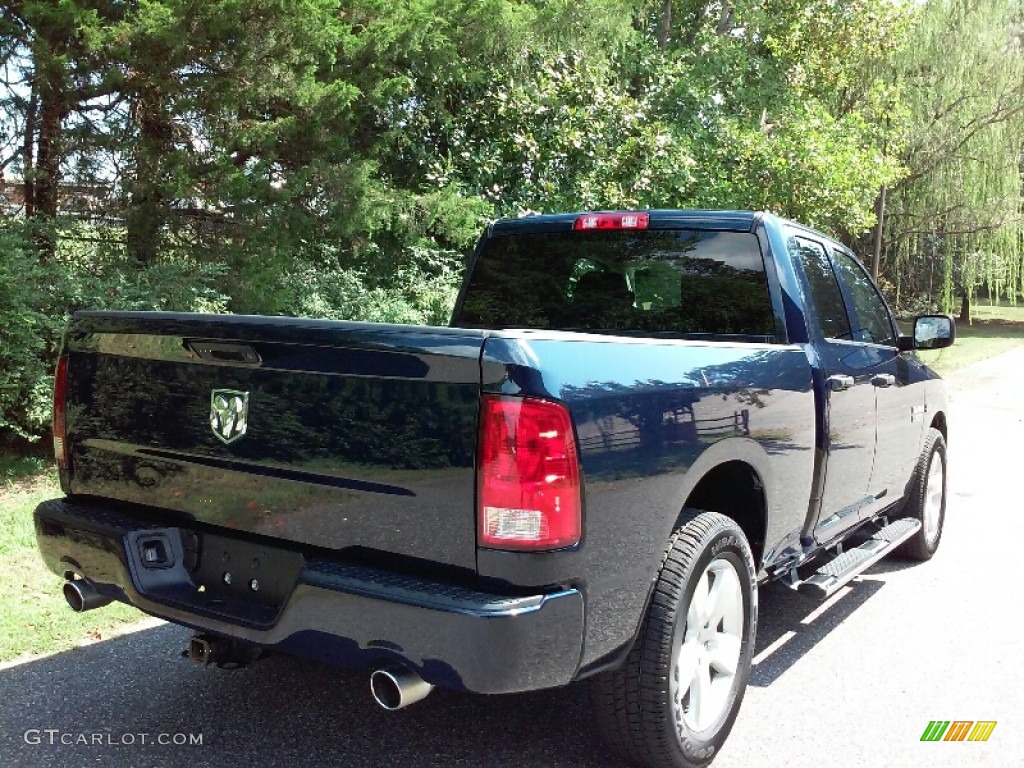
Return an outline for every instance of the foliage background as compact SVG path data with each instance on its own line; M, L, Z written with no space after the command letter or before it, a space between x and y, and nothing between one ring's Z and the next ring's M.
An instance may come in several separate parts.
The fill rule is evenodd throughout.
M902 309L962 309L979 293L1017 301L1024 282L1021 188L1024 129L1024 9L1019 0L434 0L8 0L0 14L0 439L30 440L43 433L49 416L49 376L67 313L83 307L281 314L397 322L446 324L467 255L488 219L534 211L659 207L763 208L823 229L855 247Z

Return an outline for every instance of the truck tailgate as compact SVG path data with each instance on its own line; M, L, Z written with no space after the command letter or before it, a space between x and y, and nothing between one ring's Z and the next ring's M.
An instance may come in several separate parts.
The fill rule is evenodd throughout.
M171 517L372 557L376 554L402 555L475 570L474 461L484 331L259 317L160 313L78 313L72 319L64 347L70 363L66 414L71 466L61 479L68 494L97 496L170 510Z

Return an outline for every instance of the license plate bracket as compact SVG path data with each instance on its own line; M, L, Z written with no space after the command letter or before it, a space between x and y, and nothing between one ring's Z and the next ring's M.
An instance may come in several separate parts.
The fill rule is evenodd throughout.
M164 528L131 532L125 538L125 547L136 588L141 594L154 601L255 626L272 625L293 591L305 561L301 553L246 540L184 528Z

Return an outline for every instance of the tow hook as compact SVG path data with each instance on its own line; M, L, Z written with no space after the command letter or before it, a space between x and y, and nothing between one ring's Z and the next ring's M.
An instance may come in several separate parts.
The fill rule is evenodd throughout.
M220 669L237 669L267 657L268 652L258 646L231 638L204 633L197 633L191 637L187 648L182 652L182 656L202 666L214 664Z

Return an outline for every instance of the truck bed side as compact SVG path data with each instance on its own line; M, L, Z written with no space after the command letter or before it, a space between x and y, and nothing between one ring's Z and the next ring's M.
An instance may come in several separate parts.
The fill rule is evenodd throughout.
M484 391L555 398L569 405L577 433L584 479L584 538L578 551L536 554L480 550L480 577L523 586L570 584L583 588L588 606L584 664L594 662L633 638L666 542L687 499L706 474L727 465L753 473L764 492L760 539L750 542L767 563L797 542L806 514L814 467L815 411L811 368L803 346L645 339L547 331L496 331L485 343L483 362Z

